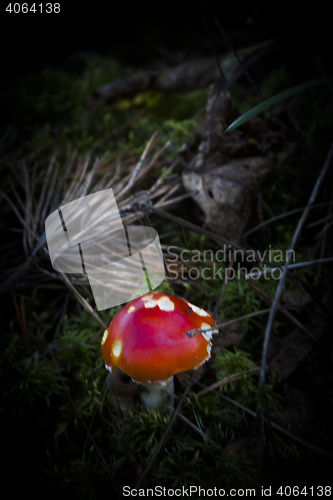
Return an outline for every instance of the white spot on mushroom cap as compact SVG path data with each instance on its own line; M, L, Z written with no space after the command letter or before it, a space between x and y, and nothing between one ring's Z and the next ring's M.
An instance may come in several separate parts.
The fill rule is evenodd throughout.
M218 333L218 330L211 325L210 325L207 323L202 323L200 329L204 331L201 332L206 341L210 341L212 337L212 335ZM206 331L209 330L211 331Z
M101 339L101 344L102 346L105 342L108 334L108 330L105 330L103 334L102 341Z
M152 295L147 295L142 297L144 304L145 308L153 308L157 306L162 310L165 311L169 312L174 310L175 309L175 305L174 303L168 296L164 295L156 299L154 299Z
M131 312L135 311L136 307L135 309L135 306L131 305L133 306L131 306L128 308L127 313L131 313Z
M187 303L192 310L198 315L202 317L206 317L210 315L204 310L188 302Z
M112 348L112 353L115 357L119 357L120 353L121 353L122 345L120 340L116 340L113 345Z
M207 351L209 355L211 355L211 351L212 347L211 341L208 345L207 343Z
M207 330L210 330L212 326L206 323L202 323L200 329L204 331L201 332L203 337L204 337L206 341L210 341L212 337L212 333L213 332L209 331L206 333L204 332Z

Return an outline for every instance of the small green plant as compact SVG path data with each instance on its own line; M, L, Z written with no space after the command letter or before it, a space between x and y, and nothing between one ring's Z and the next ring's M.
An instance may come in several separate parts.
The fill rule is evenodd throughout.
M225 293L221 302L220 309L220 313L224 319L229 320L252 313L258 310L260 306L260 300L253 290L248 287L243 279L235 279L235 280L228 282ZM251 319L246 319L242 321L242 331L245 333L252 329Z
M259 114L272 106L277 103L294 95L306 90L333 80L333 75L328 77L322 78L310 81L296 86L282 92L264 101L251 109L242 115L233 122L226 130L226 132L233 130L247 121L251 118Z
M241 350L235 349L234 352L227 350L220 354L216 355L212 365L216 372L216 376L218 380L223 379L237 373L256 368L257 366L250 358L249 354ZM233 382L223 387L223 393L230 394L236 393L241 396L249 397L251 392L257 392L257 384L254 378L244 375L242 379L236 382Z
M136 413L132 413L130 417L128 417L122 429L122 437L126 442L130 443L131 449L134 451L143 453L147 460L152 453L155 447L156 447L169 420L169 417L158 411L149 409L145 409Z

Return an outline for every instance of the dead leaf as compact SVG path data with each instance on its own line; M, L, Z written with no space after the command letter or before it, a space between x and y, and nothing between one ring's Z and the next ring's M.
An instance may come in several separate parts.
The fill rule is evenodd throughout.
M312 340L299 328L295 328L291 333L282 338L271 337L267 357L267 364L271 365L279 380L284 381L288 379L296 369L302 361L306 358L313 348L314 344ZM303 314L302 322L306 324L308 331L317 339L321 338L328 326L326 320L320 314L322 310L316 305L313 311L309 310ZM329 308L330 297L328 294L321 301Z
M272 345L273 350L278 352L272 357L270 355L270 351L267 357L267 364L274 366L273 370L276 374L280 382L288 379L296 369L300 363L304 360L313 348L313 343L305 333L296 327L289 335L282 339L275 339Z
M236 129L227 134L223 133L227 127L239 114L232 104L229 92L217 84L213 84L210 88L207 106L207 140L200 145L198 153L191 164L192 170L183 170L183 183L186 190L193 194L193 198L203 211L205 215L205 225L220 236L232 241L236 241L242 224L242 215L258 188L260 181L269 169L275 154L266 155L267 143L265 136L269 131L267 121L258 117L246 127ZM250 130L263 134L258 136L257 145L248 140Z
M243 211L253 195L253 190L257 187L259 179L265 174L269 166L268 158L249 158L245 160L234 160L214 170L214 172L201 175L191 172L184 172L183 177L183 182L186 190L194 194L193 198L198 204L205 214L206 218L204 225L216 233L221 237L236 242L241 224Z
M194 384L200 381L202 377L205 373L207 369L207 364L203 362L197 369L184 372L180 372L175 375L183 391L184 390L186 389L191 379L191 378L194 371L193 381L192 379L192 384Z
M271 415L272 420L283 427L286 428L288 424L299 424L307 427L311 427L316 419L317 413L315 405L306 395L297 388L288 382L286 382L283 387L282 395L283 397L283 411Z
M285 290L282 294L281 299L283 303L288 303L295 304L301 306L308 304L312 302L312 300L309 294L303 290L291 291L293 290Z
M212 355L223 352L223 350L231 345L236 345L236 346L240 345L243 338L242 328L240 323L236 323L225 329L222 329L218 335L213 335L213 340Z

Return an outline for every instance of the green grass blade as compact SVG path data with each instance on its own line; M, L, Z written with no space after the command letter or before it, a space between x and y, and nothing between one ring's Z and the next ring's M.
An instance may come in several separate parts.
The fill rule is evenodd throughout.
M146 269L147 268L143 268L144 273L145 277L149 290L149 292L152 292L153 290L153 288L152 288L148 273Z
M324 83L333 80L333 75L329 76L307 82L296 86L282 92L262 102L243 114L238 118L227 128L225 132L231 131L244 123L253 117L282 100L301 92L308 89Z

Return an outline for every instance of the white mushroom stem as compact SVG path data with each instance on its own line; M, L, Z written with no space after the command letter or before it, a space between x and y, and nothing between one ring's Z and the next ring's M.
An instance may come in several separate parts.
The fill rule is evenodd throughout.
M173 407L174 399L174 387L173 376L166 381L158 383L141 383L145 390L140 393L140 399L143 405L144 406L151 409L164 409L168 405Z
M143 406L152 409L165 409L165 407L169 406L173 407L174 401L174 387L173 376L164 382L156 383L136 383L132 380L117 367L110 370L107 379L108 388L116 395L120 397L129 397L138 396Z

